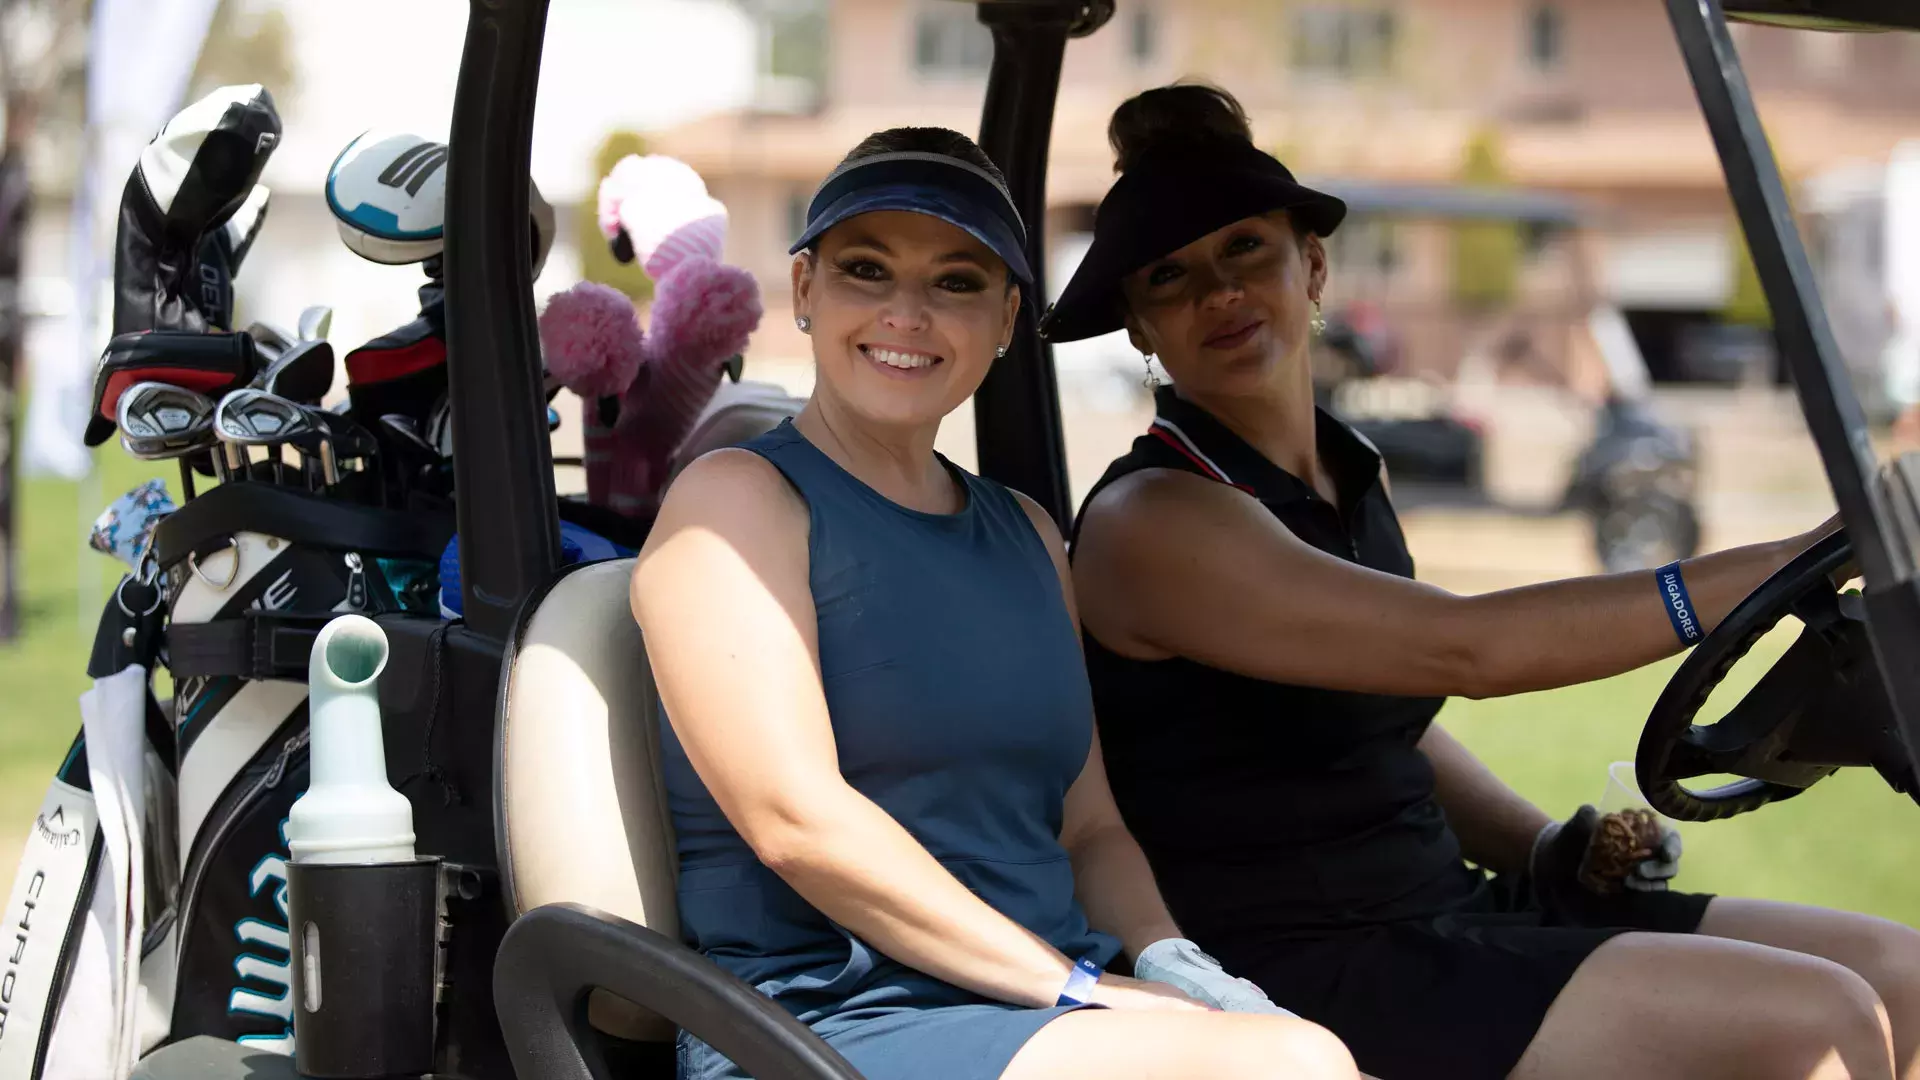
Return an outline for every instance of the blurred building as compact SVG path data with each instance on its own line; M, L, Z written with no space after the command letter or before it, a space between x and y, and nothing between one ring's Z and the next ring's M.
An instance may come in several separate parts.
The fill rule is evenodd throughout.
M1771 336L1722 323L1721 314L1738 300L1743 254L1720 170L1661 4L1596 0L1121 0L1113 22L1069 47L1055 124L1049 185L1050 272L1057 290L1113 173L1104 130L1112 107L1133 92L1184 77L1205 77L1234 91L1252 112L1258 137L1304 177L1351 196L1357 213L1334 241L1333 305L1358 304L1392 331L1393 357L1403 370L1449 375L1469 356L1485 356L1511 378L1581 381L1580 329L1595 303L1623 309L1655 379L1733 379ZM700 169L734 214L730 256L763 276L773 312L783 313L789 262L784 254L816 182L866 133L905 122L976 130L992 45L969 5L942 0L750 0L760 28L760 77L750 105L664 131L652 144ZM1882 163L1902 137L1920 130L1920 40L1910 35L1831 35L1737 26L1735 34L1783 169L1794 183L1851 162ZM1462 180L1470 146L1514 200L1504 204L1517 233L1517 265L1505 300L1481 307L1460 304L1455 241L1462 223L1445 195ZM755 351L794 356L805 351L782 319L769 319Z

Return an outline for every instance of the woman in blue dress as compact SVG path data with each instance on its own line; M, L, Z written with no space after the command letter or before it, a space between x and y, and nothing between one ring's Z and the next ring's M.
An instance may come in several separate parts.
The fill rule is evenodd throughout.
M761 438L695 461L672 486L632 577L632 598L664 706L663 763L679 851L681 924L689 943L790 1010L872 1080L1143 1080L1180 1077L1345 1078L1356 1075L1347 1049L1322 1028L1279 1012L1181 939L1106 786L1061 539L1054 524L1032 501L956 468L933 450L940 421L973 394L1011 337L1029 273L1024 230L997 169L969 139L941 129L902 129L868 138L821 186L793 254L795 323L812 338L817 386L802 414ZM694 1080L739 1076L738 1068L701 1041L682 1035L680 1076ZM1184 970L1193 981L1148 981L1104 971L1123 952L1137 970ZM1237 995L1266 1016L1213 1007Z

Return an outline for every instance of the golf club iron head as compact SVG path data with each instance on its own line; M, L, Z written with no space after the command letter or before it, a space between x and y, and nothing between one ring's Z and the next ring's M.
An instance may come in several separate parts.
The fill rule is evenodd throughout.
M251 473L251 462L246 448L256 446L276 447L290 443L305 452L300 442L318 430L313 410L258 388L249 387L233 391L223 398L215 410L214 427L217 437L228 448L229 467L238 474ZM274 463L276 480L284 480L284 475L277 449L269 459Z
M328 338L333 312L330 307L323 305L308 307L300 314L298 325L298 336L300 341L307 342L323 340Z
M215 438L214 419L217 408L212 399L195 391L159 382L147 381L134 384L120 394L116 410L116 425L121 433L123 447L133 456L145 460L161 460L179 457L212 447Z
M249 387L233 391L224 397L215 409L214 424L217 435L222 441L241 446L278 445L315 430L315 423L311 411L295 402L258 388Z
M271 357L276 357L298 343L298 338L281 327L262 321L254 321L246 328L245 333L254 339L261 351Z
M315 405L331 390L335 375L335 360L332 346L326 340L306 340L298 343L274 359L252 382L252 387L300 404Z
M437 459L439 455L438 450L420 434L418 423L412 418L400 413L387 413L380 417L381 424L402 443L415 449L428 458Z

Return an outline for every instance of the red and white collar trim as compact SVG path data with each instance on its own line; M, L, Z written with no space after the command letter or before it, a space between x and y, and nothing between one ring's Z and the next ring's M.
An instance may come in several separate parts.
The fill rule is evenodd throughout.
M1223 469L1201 450L1195 442L1176 424L1164 417L1156 417L1150 428L1150 434L1166 443L1191 461L1209 478L1252 494L1250 486L1233 481Z

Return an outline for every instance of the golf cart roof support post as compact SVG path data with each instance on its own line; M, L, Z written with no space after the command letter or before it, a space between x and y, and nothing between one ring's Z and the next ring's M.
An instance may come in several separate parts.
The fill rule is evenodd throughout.
M532 249L528 221L530 142L548 0L472 0L451 125L446 199L445 268L450 407L456 451L453 457L464 619L474 633L505 641L519 607L559 566L560 542L532 288ZM472 543L483 532L487 543Z
M1037 334L1037 314L1044 307L1046 183L1050 134L1066 43L1082 5L1035 5L983 2L977 11L993 35L994 54L986 89L979 143L1003 172L1027 231L1027 256L1036 278L1022 308L1008 354L995 362L975 397L976 450L981 474L1030 496L1065 529L1072 516L1056 380L1050 347Z
M1727 178L1730 193L1771 310L1777 339L1792 375L1806 422L1820 454L1870 594L1883 603L1920 603L1920 594L1911 587L1915 571L1909 547L1879 486L1877 462L1863 413L1838 353L1775 158L1762 127L1719 0L1665 0L1676 37ZM1911 661L1920 643L1903 633L1920 624L1920 615L1910 611L1905 618L1874 617L1869 628L1910 755L1920 746L1920 671Z

